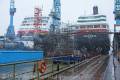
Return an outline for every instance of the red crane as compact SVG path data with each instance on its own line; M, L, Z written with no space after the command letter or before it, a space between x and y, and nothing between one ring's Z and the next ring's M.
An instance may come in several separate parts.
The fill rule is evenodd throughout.
M39 7L35 7L34 12L34 24L33 24L36 30L37 33L39 31L41 26L42 26L42 11Z

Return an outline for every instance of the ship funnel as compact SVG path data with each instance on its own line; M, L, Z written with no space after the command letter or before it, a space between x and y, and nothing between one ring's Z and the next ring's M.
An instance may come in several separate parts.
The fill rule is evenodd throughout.
M98 13L98 6L94 6L93 9L93 15L99 14Z

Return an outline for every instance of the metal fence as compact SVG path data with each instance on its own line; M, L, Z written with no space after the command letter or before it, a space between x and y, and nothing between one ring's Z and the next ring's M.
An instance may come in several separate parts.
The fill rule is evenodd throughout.
M71 65L71 62L67 62L61 61L58 63L54 62L53 59L54 58L47 58L43 60L46 62L47 66L47 71L46 69L45 73L41 74L39 71L35 71L34 73L34 65L37 64L37 66L39 61L24 62L18 63L8 64L4 64L0 65L0 80L33 80L31 79L35 80L38 79L36 80L41 80L41 78L46 78L44 79L48 80L46 79L51 80L49 79L56 75L62 71L63 71L69 68L70 67L71 67L77 63L81 62L80 61L74 62L73 61ZM38 70L37 68L36 70ZM37 67L38 69L38 66Z

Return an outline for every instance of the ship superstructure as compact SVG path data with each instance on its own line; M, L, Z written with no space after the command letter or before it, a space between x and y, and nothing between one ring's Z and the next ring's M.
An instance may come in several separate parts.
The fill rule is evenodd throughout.
M75 28L77 28L81 31L88 32L100 32L109 31L109 27L106 21L106 16L104 15L93 15L89 16L83 16L79 17L77 22L79 23L76 25L79 25Z
M21 25L18 31L18 34L21 35L32 35L37 32L42 34L43 32L44 34L48 33L49 29L48 23L49 17L42 17L42 20L40 21L41 25L36 29L36 27L34 27L34 22L35 18L33 17L25 17L24 20L23 20Z
M95 14L87 16L80 16L77 21L77 25L75 25L75 29L74 31L78 33L75 36L76 49L79 50L84 53L90 53L95 52L93 53L97 52L96 53L108 54L108 52L110 48L110 46L109 48L110 44L109 35L106 33L109 32L109 27L107 23L107 20L105 15ZM96 8L93 8L93 12L95 13L94 9Z

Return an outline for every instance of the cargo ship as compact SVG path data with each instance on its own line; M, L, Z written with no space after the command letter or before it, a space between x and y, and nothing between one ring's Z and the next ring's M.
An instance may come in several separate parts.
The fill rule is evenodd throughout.
M110 40L108 32L109 32L109 27L107 23L106 17L107 16L98 14L98 7L96 6L94 7L93 8L93 15L85 16L80 16L77 21L77 25L75 25L75 29L76 27L75 33L78 33L76 34L75 35L75 41L76 49L83 53L89 53L93 54L92 53L96 54L99 53L104 54L108 54L110 49Z

